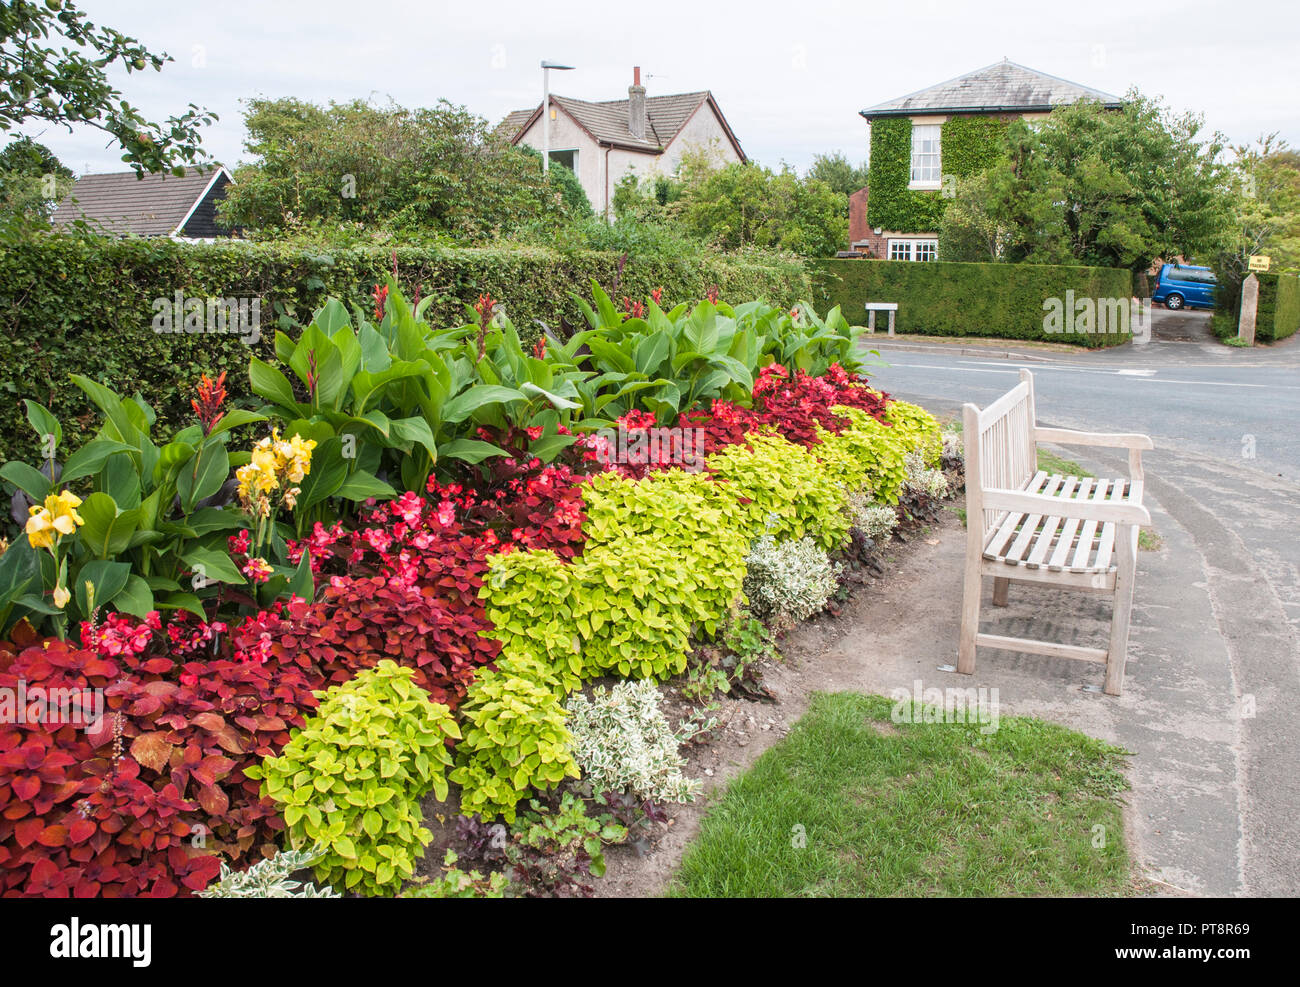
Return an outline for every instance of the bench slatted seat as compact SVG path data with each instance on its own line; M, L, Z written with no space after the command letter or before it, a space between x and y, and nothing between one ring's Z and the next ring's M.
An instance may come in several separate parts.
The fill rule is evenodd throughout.
M1142 450L1154 448L1148 436L1135 434L1098 434L1036 426L1032 373L1021 369L1021 383L983 410L970 403L964 406L968 538L958 672L974 673L977 647L983 646L1106 663L1105 693L1121 694L1140 526L1151 522L1143 504ZM1102 649L982 633L978 628L983 576L993 576L993 605L1006 606L1009 583L1037 583L1113 595L1115 601L1109 647ZM1037 442L1129 449L1129 478L1078 477L1037 470Z

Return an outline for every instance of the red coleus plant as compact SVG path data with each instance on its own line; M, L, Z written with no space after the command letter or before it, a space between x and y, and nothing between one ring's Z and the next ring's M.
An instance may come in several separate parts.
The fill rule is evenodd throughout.
M492 550L527 549L551 549L565 559L580 554L585 537L582 528L586 518L580 487L586 475L604 468L583 436L567 452L568 461L545 464L528 453L529 444L543 438L544 430L539 427L479 428L478 437L511 452L512 456L494 457L477 466L464 483L441 483L431 476L426 489L436 503L432 512L444 527L454 521L464 533L483 539ZM559 425L558 434L570 434L565 426Z
M259 784L243 775L246 768L279 751L316 703L307 676L297 668L277 669L225 659L179 664L154 648L188 640L187 632L154 636L155 620L136 625L121 617L82 629L91 649L15 632L17 644L0 646L0 687L26 697L74 696L80 701L58 707L36 704L0 727L0 894L7 896L175 896L202 889L217 875L221 855L236 862L273 845L275 833L284 827L273 803L261 800Z

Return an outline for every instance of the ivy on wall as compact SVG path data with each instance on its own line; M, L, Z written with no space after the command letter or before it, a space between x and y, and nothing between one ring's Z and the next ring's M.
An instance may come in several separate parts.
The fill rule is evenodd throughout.
M947 202L939 190L913 190L908 188L911 166L911 119L904 117L885 117L872 121L868 209L868 222L871 227L906 233L934 233L938 230ZM941 167L943 176L964 177L981 171L994 161L1007 126L1007 119L991 116L955 116L943 124L941 132Z

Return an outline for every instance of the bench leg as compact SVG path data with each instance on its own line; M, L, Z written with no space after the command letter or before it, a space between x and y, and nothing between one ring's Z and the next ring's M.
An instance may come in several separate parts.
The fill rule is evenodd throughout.
M975 566L967 565L964 582L962 616L957 667L958 672L964 674L973 674L976 666L976 638L979 628L979 618L982 577L976 561Z
M1118 696L1122 693L1136 570L1136 540L1138 527L1124 524L1118 531L1116 541L1117 567L1112 625L1107 660L1104 691L1107 695Z
M1008 605L1008 591L1010 578L994 577L992 601L994 606L1005 607Z

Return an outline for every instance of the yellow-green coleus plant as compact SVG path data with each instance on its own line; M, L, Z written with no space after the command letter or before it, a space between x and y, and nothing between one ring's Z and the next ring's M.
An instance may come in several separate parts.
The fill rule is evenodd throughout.
M765 534L779 540L812 537L828 550L840 547L847 539L848 525L843 513L846 495L843 483L823 466L814 452L774 434L750 433L749 446L733 445L709 457L708 464L716 479L727 486L735 497L744 499L745 534L750 541Z
M493 556L482 594L505 656L539 655L566 693L587 680L613 671L623 676L664 678L684 670L691 632L698 626L711 633L741 592L748 541L746 514L732 490L702 474L670 470L636 481L610 473L595 477L586 490L588 538L583 555L566 564L548 550Z
M886 406L885 417L898 432L907 437L909 445L908 451L920 451L926 466L933 467L938 466L942 455L943 442L941 429L936 419L924 409L908 402L893 400Z
M851 424L838 434L816 428L820 443L812 448L827 474L849 492L868 491L878 501L896 503L907 476L905 455L913 449L913 435L880 422L860 409L838 406L833 411L850 419Z
M566 725L567 713L550 682L548 668L524 655L505 662L506 668L482 671L471 685L461 710L467 723L463 741L457 746L456 765L449 778L461 786L461 813L468 815L478 813L486 820L500 815L513 823L518 802L531 790L553 788L567 777L580 776L571 751L572 737Z
M321 882L371 895L393 895L414 872L414 866L432 837L422 825L420 799L432 789L440 799L448 795L447 771L453 764L447 741L460 738L460 731L447 706L431 701L426 693L411 681L415 671L386 659L343 684L316 693L322 701L315 714L292 735L282 754L246 771L250 777L263 779L262 793L281 806L291 848L321 847L322 853L313 870Z

